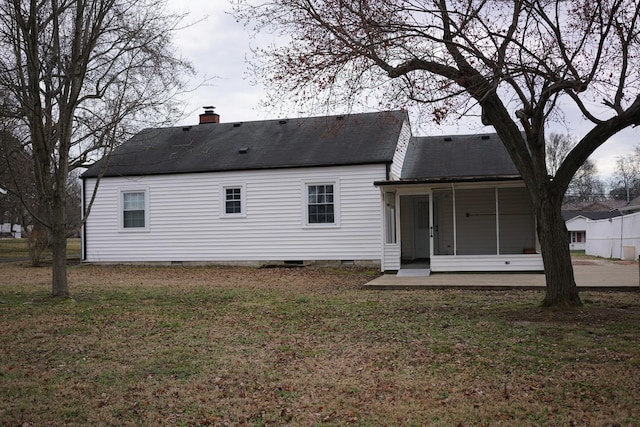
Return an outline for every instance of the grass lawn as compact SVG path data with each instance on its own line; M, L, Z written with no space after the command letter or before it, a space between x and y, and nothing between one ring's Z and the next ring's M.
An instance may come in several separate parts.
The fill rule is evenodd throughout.
M29 258L29 253L27 244L28 242L26 238L24 239L0 239L0 259L13 258ZM80 254L80 238L69 238L67 241L67 252L68 256ZM45 251L45 256L50 255L50 250Z
M94 266L69 266L69 279L74 299L64 301L49 299L49 268L28 268L24 262L1 265L0 294L0 425L224 425L493 426L640 426L640 293L582 293L584 308L563 312L537 308L544 295L535 291L364 291L360 286L376 274L362 269L281 269Z

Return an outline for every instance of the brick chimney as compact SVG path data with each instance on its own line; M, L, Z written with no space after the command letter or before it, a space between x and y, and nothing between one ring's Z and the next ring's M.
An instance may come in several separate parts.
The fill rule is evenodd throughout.
M199 124L220 123L220 116L214 112L215 107L211 106L205 106L204 109L204 113L199 115Z

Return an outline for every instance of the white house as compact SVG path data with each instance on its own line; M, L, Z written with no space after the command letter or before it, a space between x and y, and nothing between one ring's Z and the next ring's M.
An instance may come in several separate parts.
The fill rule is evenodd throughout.
M303 264L320 261L376 264L384 271L401 270L406 264L416 260L430 262L432 271L543 270L542 261L535 238L535 222L526 189L496 135L426 138L413 138L405 111L220 124L218 114L206 110L197 126L151 129L143 131L117 149L108 162L97 162L82 175L85 207L93 192L99 175L103 175L83 231L83 261L108 263L139 262L247 263L251 264L280 263Z
M574 217L565 221L566 226L569 234L568 238L569 242L569 246L571 250L578 250L578 251L586 249L586 225L588 218L582 215L578 215Z
M22 230L20 224L6 223L0 223L0 237L9 237L21 239L22 235Z
M621 216L621 213L616 209L603 211L563 211L562 215L565 220L565 224L568 232L568 239L570 250L583 251L587 249L587 230L588 228L587 223L590 221L594 221L613 218Z

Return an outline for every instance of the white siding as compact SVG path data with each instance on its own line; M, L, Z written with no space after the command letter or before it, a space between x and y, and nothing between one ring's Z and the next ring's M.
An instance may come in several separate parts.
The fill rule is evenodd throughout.
M584 217L579 215L567 221L566 222L566 226L569 232L570 231L585 231L587 228L586 223L587 225L587 218Z
M400 246L397 244L385 244L384 249L384 258L381 270L384 271L395 271L399 270L401 266L400 257Z
M393 160L390 171L391 173L391 179L395 180L400 179L408 145L411 137L411 131L410 126L408 121L404 121L394 155Z
M385 165L363 165L365 166L286 169L240 172L189 174L118 178L106 178L101 181L96 200L86 224L86 260L92 262L157 262L180 261L207 262L314 260L381 260L381 226L380 191L373 186L373 181L385 179ZM305 226L305 183L317 183L336 183L339 226ZM122 231L119 226L119 196L122 189L147 188L149 200L149 231ZM246 217L221 217L221 185L243 185L246 193ZM95 180L91 179L86 181L87 195L92 191Z
M545 271L541 254L531 254L529 255L478 255L456 256L436 256L432 257L430 267L432 272L451 272L455 271L462 272L516 271Z

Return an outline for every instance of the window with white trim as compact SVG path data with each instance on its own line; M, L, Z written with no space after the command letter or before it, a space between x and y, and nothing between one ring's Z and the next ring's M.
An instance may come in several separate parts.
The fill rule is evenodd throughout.
M241 193L241 188L237 187L232 187L228 188L225 188L225 214L242 214L241 204L242 200Z
M384 192L385 210L385 230L386 234L385 243L390 244L397 244L396 227L396 192Z
M122 191L122 220L121 224L123 229L130 230L136 230L145 229L148 227L147 210L147 195L145 190L138 190L134 191Z
M307 224L336 224L336 214L334 194L334 184L307 184Z
M221 217L242 217L246 216L245 187L242 183L241 185L225 185L221 186L221 199L222 203L221 208Z
M570 233L571 239L571 243L582 243L586 241L586 232L584 231L571 231Z

